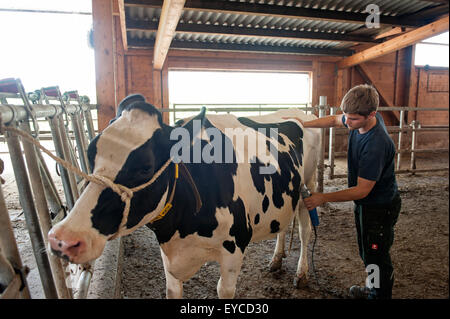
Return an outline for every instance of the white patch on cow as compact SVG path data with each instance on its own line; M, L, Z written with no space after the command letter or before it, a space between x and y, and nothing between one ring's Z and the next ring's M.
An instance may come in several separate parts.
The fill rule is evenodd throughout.
M160 245L162 255L165 260L164 265L165 269L173 276L180 280L185 281L192 277L206 261L218 260L220 255L222 244L217 237L201 237L196 233L190 234L183 238L180 237L179 231L176 231L175 233L169 241Z
M130 111L124 111L119 118L104 130L97 143L97 152L95 160L95 167L94 174L100 174L114 180L118 173L124 165L130 153L142 145L153 136L154 133L160 126L156 115L151 115L144 111L139 109L133 109Z

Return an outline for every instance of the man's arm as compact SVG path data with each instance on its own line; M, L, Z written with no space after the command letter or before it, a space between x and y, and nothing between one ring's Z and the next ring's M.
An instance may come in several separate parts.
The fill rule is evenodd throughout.
M308 210L311 210L318 206L319 206L326 202L342 202L347 201L358 200L363 198L367 196L373 188L376 182L359 177L358 176L357 186L352 187L344 190L330 193L312 193L311 197L304 199L304 202Z
M309 121L304 121L301 119L297 117L283 117L283 119L294 119L300 122L306 128L321 128L340 127L344 127L343 123L342 122L342 118L343 114L338 114L340 115L332 115L324 117Z

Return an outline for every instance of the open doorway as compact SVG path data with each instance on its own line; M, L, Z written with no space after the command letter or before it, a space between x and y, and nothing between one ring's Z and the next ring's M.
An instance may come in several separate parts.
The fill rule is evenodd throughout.
M169 106L172 110L169 119L171 125L180 119L197 114L200 107L206 106L209 112L214 114L229 113L239 116L260 115L272 112L278 108L304 107L311 105L311 78L310 73L277 73L255 72L219 71L169 71Z

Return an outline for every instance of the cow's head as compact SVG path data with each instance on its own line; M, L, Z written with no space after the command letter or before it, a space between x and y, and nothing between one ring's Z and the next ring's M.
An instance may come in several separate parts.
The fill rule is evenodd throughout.
M170 138L171 127L163 123L161 113L153 106L139 98L125 106L118 115L103 132L92 141L88 148L88 157L93 173L106 177L115 183L131 188L141 185L150 180L155 173L169 159L171 143ZM116 235L123 217L125 204L117 193L110 188L90 182L85 189L66 218L52 228L48 235L50 249L54 253L75 263L83 263L93 260L101 255L107 240ZM167 199L171 182L174 178L174 165L172 162L168 167L154 183L134 194L125 227L121 231L120 235L124 235L147 223L159 214L163 208Z

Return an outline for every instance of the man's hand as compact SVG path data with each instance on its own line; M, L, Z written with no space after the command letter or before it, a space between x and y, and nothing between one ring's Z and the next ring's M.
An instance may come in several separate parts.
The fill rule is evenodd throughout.
M370 192L373 188L376 182L359 177L358 176L358 181L357 186L352 187L344 190L330 193L314 193L308 198L304 199L304 202L307 209L311 210L327 202L342 202L347 201L358 200L366 197Z
M313 194L309 197L303 200L308 211L312 210L317 207L325 203L325 199L324 194L320 193L311 193Z

